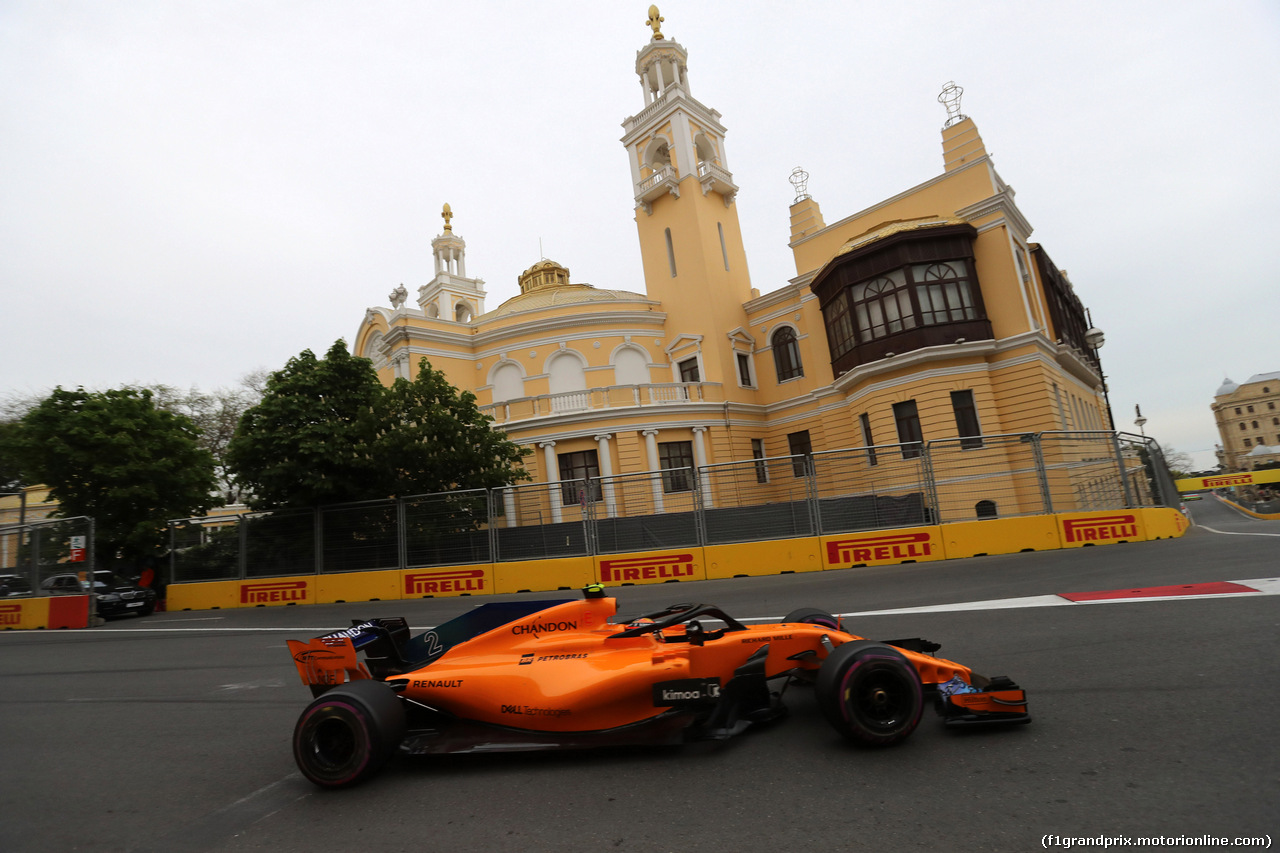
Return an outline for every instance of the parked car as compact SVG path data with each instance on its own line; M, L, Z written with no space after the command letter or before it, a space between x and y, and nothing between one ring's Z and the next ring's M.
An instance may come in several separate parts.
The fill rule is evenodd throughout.
M137 587L108 570L94 571L93 591L97 594L97 613L104 617L134 613L144 617L155 611L157 597L156 592L151 589ZM47 595L86 594L89 590L88 581L81 581L79 575L68 573L50 576L41 583L41 592Z
M0 575L0 598L23 596L29 596L32 591L29 581L23 576L11 574Z

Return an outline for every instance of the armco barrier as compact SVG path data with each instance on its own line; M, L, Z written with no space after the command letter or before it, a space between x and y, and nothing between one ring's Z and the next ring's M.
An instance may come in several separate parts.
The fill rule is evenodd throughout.
M1100 545L1178 537L1185 533L1190 524L1179 510L1165 507L1058 514L822 536L620 554L409 570L170 585L168 610L216 609L222 607L278 606L324 602L497 594L579 589L592 581L617 586L901 564L1017 552Z

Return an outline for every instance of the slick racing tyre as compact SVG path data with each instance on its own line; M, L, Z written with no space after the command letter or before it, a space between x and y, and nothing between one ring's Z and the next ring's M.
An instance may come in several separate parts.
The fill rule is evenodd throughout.
M376 774L402 740L406 726L404 709L396 695L383 683L371 680L357 680L326 692L307 707L296 724L293 739L293 751L298 767L309 780L322 787L336 788L353 785Z
M887 746L900 742L910 735L920 721L924 705L922 684L916 669L898 650L883 644L865 640L846 643L835 649L821 665L815 689L817 701L826 719L836 730L855 743L872 746Z
M826 611L811 607L803 607L792 611L781 621L785 623L803 623L817 625L839 631L839 619Z

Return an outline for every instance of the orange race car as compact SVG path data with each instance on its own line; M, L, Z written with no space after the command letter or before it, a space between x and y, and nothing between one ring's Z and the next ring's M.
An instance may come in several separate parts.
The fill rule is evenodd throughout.
M592 584L581 599L487 603L415 637L403 618L371 619L307 642L287 641L298 671L317 698L304 710L295 727L293 749L298 766L309 780L324 787L348 786L374 775L394 751L415 754L534 750L724 739L783 715L782 694L790 683L813 684L820 709L832 726L855 743L878 746L898 743L916 728L929 695L949 725L1030 722L1024 691L1006 677L986 678L957 663L933 655L941 646L921 639L874 642L844 631L838 618L812 607L794 611L780 623L745 625L712 605L679 604L620 623L614 620L617 601Z

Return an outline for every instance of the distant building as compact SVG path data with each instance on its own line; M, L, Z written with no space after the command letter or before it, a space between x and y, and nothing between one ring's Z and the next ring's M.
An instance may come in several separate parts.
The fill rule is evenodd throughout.
M1238 385L1227 377L1216 392L1212 408L1221 440L1217 453L1220 463L1226 471L1240 471L1253 470L1263 462L1280 461L1280 372L1253 375L1244 383Z
M392 306L368 309L352 350L372 360L384 382L413 377L423 356L455 385L471 391L509 438L534 450L525 463L537 484L874 445L906 445L883 453L906 456L922 441L998 434L1111 429L1096 348L1102 342L1066 274L1031 237L1032 227L1014 203L1014 191L997 173L974 122L959 113L959 87L947 84L942 174L828 224L797 171L789 239L797 275L760 293L749 277L722 115L693 97L686 48L662 35L655 19L653 36L634 59L644 104L623 123L643 266L644 294L572 282L568 267L542 258L519 276L520 294L486 312L484 281L467 276L464 239L453 231L453 210L444 206L444 231L432 241L435 273L410 300L403 288L392 292ZM667 490L691 487L684 478L670 477Z

